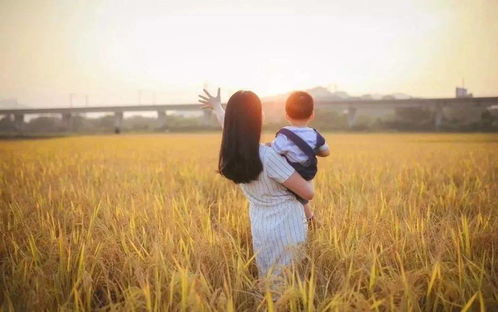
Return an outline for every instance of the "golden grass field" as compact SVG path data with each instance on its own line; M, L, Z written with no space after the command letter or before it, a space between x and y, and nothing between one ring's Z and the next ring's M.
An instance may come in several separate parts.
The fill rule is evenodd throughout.
M107 310L112 311L266 311L498 311L498 134L330 134L326 136L332 148L332 156L321 160L313 205L324 225L310 234L307 259L298 274L291 275L281 298L273 304L268 293L259 292L252 249L247 203L239 188L215 173L220 137L220 133L70 137L53 139L0 141L0 306L3 311Z

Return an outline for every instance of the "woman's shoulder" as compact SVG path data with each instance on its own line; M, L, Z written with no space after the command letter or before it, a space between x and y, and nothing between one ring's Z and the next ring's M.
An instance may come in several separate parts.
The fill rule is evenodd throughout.
M263 145L263 143L260 147L260 158L263 165L264 169L269 177L275 179L277 182L282 183L293 174L295 170L288 164L284 157L279 154L269 146Z
M260 158L263 164L265 164L268 160L268 158L272 158L276 156L280 156L272 147L265 144L260 144L259 151Z
M287 162L284 157L276 151L270 146L264 144L260 144L259 152L260 154L260 158L263 164L263 165L268 164L273 164L277 163L278 164L283 163L287 164Z

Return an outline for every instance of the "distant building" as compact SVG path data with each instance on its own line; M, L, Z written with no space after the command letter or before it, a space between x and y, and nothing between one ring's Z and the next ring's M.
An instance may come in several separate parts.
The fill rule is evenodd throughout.
M473 97L473 95L472 93L468 93L468 90L466 88L462 87L456 87L455 92L455 97L458 98L469 98Z

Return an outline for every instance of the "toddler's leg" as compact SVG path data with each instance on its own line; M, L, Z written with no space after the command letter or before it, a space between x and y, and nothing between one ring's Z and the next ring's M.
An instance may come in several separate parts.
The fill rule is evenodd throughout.
M320 227L321 225L321 223L318 219L317 221L317 217L312 211L309 202L305 204L304 205L304 210L307 221L308 228L311 229L315 229Z
M305 205L304 203L304 209L305 215L307 219L311 218L313 214L311 210L311 207L309 202L308 201Z

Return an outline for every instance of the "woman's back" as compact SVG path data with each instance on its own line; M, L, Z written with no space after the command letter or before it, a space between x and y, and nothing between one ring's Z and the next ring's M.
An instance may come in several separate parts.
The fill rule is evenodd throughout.
M296 247L305 241L307 229L303 207L289 191L281 184L289 178L295 171L285 159L268 146L261 145L259 150L263 169L257 180L239 185L249 200L250 215L254 249L257 253L256 258L260 276L265 276L271 266L275 266L274 274L279 272L279 267L288 265L291 261L296 259L294 252Z

